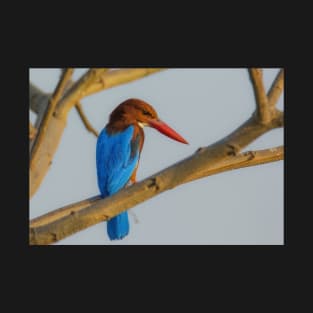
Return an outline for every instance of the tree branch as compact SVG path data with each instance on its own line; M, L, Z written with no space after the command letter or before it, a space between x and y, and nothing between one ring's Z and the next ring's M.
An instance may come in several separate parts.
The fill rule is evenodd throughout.
M30 197L34 194L40 185L52 162L53 156L57 148L66 124L68 110L78 101L84 96L85 89L93 83L103 74L106 69L91 69L76 82L65 94L60 100L53 103L54 110L46 110L46 115L49 117L44 117L48 120L40 131L42 135L38 134L31 153L30 168ZM70 78L66 78L65 83L63 77L68 74L63 73L60 82L58 86L62 85L63 90ZM63 93L58 91L61 87L57 87L55 94L58 96Z
M249 71L250 79L252 83L256 102L257 106L257 113L259 118L261 122L265 124L269 122L271 117L270 118L270 113L268 99L265 90L263 82L263 74L262 69L256 68L250 68Z
M100 91L106 89L111 88L115 86L131 82L131 81L140 79L151 74L153 74L166 69L154 68L135 68L131 69L126 69L112 70L105 73L101 76L97 83L90 86L86 91L86 96Z
M273 108L276 104L284 88L284 69L281 69L272 84L268 94L269 104L270 108Z
M216 168L212 168L208 170L206 169L202 172L198 172L193 176L189 178L183 183L186 183L198 179L219 173L236 169L258 165L271 162L279 161L284 159L284 146L280 146L268 149L253 151L248 151L226 159L223 161L217 164Z
M47 107L41 123L37 126L38 134L33 145L33 147L31 153L31 157L32 159L32 155L36 153L45 137L46 133L47 126L50 121L51 118L57 103L61 97L65 88L73 73L73 69L66 69L62 74L58 84L51 98Z
M98 133L92 126L88 119L83 111L81 104L82 103L77 103L75 106L76 109L84 125L87 130L95 135L95 137L98 137Z
M92 126L84 112L82 106L80 102L79 102L75 104L76 111L77 111L84 125L87 130L88 131L92 133L97 137L98 137L98 133ZM67 85L65 89L66 92L74 83L73 80L70 80ZM65 69L63 67L61 70L61 73L63 73Z
M97 82L100 78L108 69L103 68L97 69L93 68L83 75L77 82L72 85L58 104L55 111L55 115L57 118L61 118L67 115L68 111L81 99L87 95L86 90L91 86Z
M173 183L173 169L179 175L178 167L182 168L183 161L147 178L143 181L135 184L122 190L110 197L102 199L98 196L75 203L46 214L34 219L30 223L30 245L40 245L53 243L90 226L109 219L126 210L160 193L184 183L207 176L234 169L281 160L283 159L283 147L275 148L257 151L249 151L236 156L232 156L210 168L198 173L199 175L187 176L178 183ZM198 157L196 153L193 158Z

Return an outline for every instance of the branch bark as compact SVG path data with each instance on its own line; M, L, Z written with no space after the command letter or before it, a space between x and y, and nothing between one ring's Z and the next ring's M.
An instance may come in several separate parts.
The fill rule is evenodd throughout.
M131 82L132 81L137 80L144 77L158 72L166 69L156 68L135 68L131 69L112 70L105 73L101 76L97 83L90 86L86 91L86 96L100 91L106 89L111 88L115 86Z
M284 88L284 69L281 69L275 79L269 91L268 95L269 101L269 105L272 110L275 106Z
M58 119L64 118L72 107L81 99L87 95L86 90L91 86L97 82L100 78L108 69L103 68L97 69L93 68L83 75L77 82L72 85L61 100L57 105L54 114Z
M257 106L257 113L261 123L268 123L270 119L270 114L269 107L268 98L266 94L265 89L263 82L263 73L262 69L258 68L250 68L249 71L250 78L253 86L253 89Z
M212 167L211 169L206 169L202 172L196 173L183 183L186 183L198 179L226 171L230 171L230 170L253 166L277 161L284 159L284 146L281 146L268 149L253 151L249 151L236 155L238 156L228 158L218 164L216 168Z
M31 245L39 245L50 244L97 223L105 221L122 212L160 193L196 179L226 171L280 160L283 159L283 146L271 149L246 152L236 156L229 157L222 162L215 164L210 161L210 168L205 168L203 172L198 172L198 175L194 175L188 176L186 168L186 160L170 167L142 181L124 189L109 198L102 199L98 196L78 202L34 219L30 223L30 235L29 239ZM194 159L198 157L199 150L194 156L188 159ZM215 159L213 153L209 159ZM180 171L182 168L184 172Z

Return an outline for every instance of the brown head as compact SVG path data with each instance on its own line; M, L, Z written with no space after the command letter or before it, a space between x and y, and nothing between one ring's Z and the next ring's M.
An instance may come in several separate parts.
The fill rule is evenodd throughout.
M157 113L152 106L143 100L131 98L123 102L115 108L112 112L110 116L109 124L114 124L118 123L119 124L123 123L125 126L127 125L139 123L144 125L147 124L150 119L158 119Z
M187 144L187 141L177 133L165 123L158 118L158 115L154 108L151 105L144 101L139 99L132 98L123 102L116 108L111 113L107 129L111 132L121 131L130 125L135 125L142 128L145 126L149 126L155 128L160 132L173 139L180 142Z

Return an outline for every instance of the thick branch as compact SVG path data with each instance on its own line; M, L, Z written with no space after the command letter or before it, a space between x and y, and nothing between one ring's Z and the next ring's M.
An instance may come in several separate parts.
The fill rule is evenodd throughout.
M98 133L92 126L87 117L83 111L81 104L82 103L77 103L75 106L76 109L84 125L87 130L95 135L95 137L98 137Z
M57 103L61 97L65 88L73 73L73 69L66 69L63 73L55 90L51 98L50 99L49 104L46 110L41 123L39 124L37 128L38 130L38 134L34 143L34 145L31 152L31 157L32 159L32 155L36 153L36 152L40 147L40 146L46 135L47 126L48 126Z
M226 171L263 164L266 163L278 161L284 159L284 147L282 146L272 148L263 150L252 151L248 151L226 159L223 161L218 163L217 166L210 169L206 169L202 172L197 172L194 176L189 178L188 180L184 181L184 183L205 177Z
M253 89L257 106L257 114L261 122L261 123L265 124L269 122L271 118L270 113L268 99L265 90L263 82L263 74L262 69L256 68L250 68L249 71L250 78L253 86Z
M284 69L281 69L275 79L271 86L271 87L268 93L269 104L270 108L273 108L276 104L284 88Z
M90 86L86 91L86 96L100 91L106 89L133 81L155 73L165 69L155 68L134 68L132 69L124 69L108 71L101 76L98 82Z
M276 148L251 152L246 152L237 156L230 157L223 161L212 166L210 170L206 169L197 176L185 176L182 170L184 161L170 167L163 171L151 176L143 181L122 190L116 194L106 199L102 199L98 196L67 206L32 220L30 223L30 244L35 245L49 244L62 239L72 234L97 223L105 221L122 212L160 193L184 183L203 177L238 168L252 166L269 162L277 161L283 159L283 147ZM182 180L178 183L173 182L173 170ZM192 158L196 158L199 153L196 153Z
M66 68L62 70L60 79L55 91L52 96L50 101L49 110L54 111L54 109L56 105L63 95L67 88L71 82L71 78L73 74L74 70L73 68Z

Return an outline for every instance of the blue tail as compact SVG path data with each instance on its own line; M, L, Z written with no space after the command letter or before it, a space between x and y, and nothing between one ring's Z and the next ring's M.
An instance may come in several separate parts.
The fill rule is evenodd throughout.
M107 231L108 235L111 240L121 239L125 237L129 232L129 226L128 213L129 212L125 211L109 220L107 223Z

